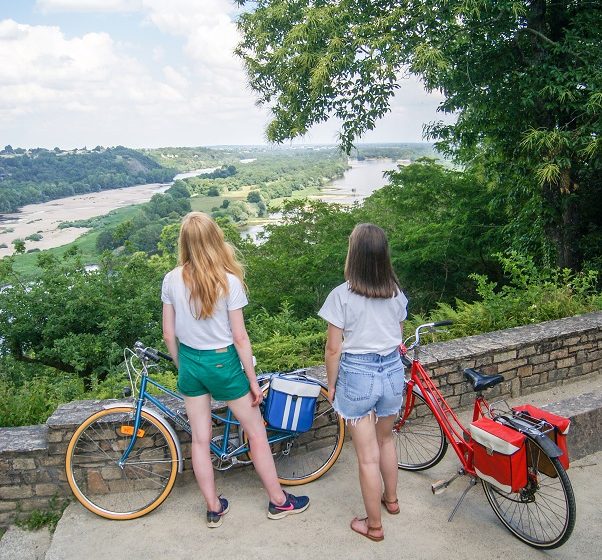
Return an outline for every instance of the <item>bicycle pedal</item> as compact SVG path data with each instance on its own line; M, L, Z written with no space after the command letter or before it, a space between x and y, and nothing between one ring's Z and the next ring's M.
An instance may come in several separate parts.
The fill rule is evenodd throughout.
M449 486L449 482L444 480L439 480L431 485L431 489L433 494L436 495L443 493L448 487Z

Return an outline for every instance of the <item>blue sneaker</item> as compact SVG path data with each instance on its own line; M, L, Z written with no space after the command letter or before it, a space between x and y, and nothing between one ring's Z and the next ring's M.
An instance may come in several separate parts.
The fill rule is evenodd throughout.
M269 501L268 511L267 515L269 519L280 519L292 514L297 514L306 510L309 506L309 497L305 496L295 496L284 491L287 500L281 505L277 505Z
M223 497L219 496L218 498L220 502L221 506L221 510L218 512L207 511L206 515L207 523L207 527L211 528L215 528L219 527L222 523L223 517L229 510L229 504L227 499Z

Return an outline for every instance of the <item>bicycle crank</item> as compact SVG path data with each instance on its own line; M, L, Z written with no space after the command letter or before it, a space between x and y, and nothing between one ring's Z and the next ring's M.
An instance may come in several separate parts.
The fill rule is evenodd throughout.
M457 473L450 478L446 480L440 480L432 484L431 487L432 493L436 495L443 493L447 489L451 483L459 477L465 474L463 469L459 469Z

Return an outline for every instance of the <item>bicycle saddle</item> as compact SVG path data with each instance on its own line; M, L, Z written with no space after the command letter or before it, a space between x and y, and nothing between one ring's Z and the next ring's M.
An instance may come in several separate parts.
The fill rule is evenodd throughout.
M479 391L493 387L505 380L502 374L486 375L472 368L466 368L464 371L464 376L471 384L475 391Z

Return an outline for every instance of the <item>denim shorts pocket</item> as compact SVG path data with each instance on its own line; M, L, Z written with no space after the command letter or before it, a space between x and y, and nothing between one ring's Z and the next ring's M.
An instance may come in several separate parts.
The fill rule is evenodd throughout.
M397 371L398 372L392 372L387 374L388 381L392 391L393 395L398 396L403 395L405 386L405 377L402 370L401 372Z
M374 383L374 374L368 371L361 371L347 367L343 364L341 364L341 375L344 385L344 394L347 399L351 401L357 401L368 400L372 395Z

